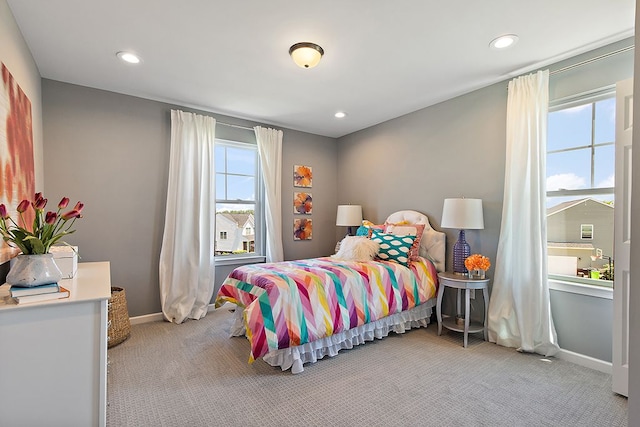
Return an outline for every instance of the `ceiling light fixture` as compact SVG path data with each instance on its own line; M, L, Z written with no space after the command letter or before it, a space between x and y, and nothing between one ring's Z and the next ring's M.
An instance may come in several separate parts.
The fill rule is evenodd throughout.
M337 112L333 115L337 118L344 118L346 115L346 113L341 111Z
M503 49L511 46L515 44L518 40L518 36L513 34L507 34L509 35L504 35L496 38L490 42L489 46L494 49Z
M117 52L116 56L120 59L128 63L135 64L141 63L141 59L135 54L130 52L123 51L119 51L121 52Z
M321 58L324 54L324 50L317 44L309 42L303 42L292 45L289 50L289 53L295 63L302 68L313 68L319 63Z

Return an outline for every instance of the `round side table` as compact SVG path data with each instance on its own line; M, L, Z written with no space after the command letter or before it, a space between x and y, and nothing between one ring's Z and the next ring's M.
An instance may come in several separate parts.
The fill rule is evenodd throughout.
M443 326L451 331L463 332L463 347L467 347L469 333L484 332L484 340L488 340L487 320L489 295L488 290L489 279L471 279L464 275L456 274L448 272L438 273L439 281L439 290L438 290L436 311L438 324L438 335L441 335ZM484 306L484 319L483 323L470 321L470 289L481 289L483 294ZM447 316L443 319L441 307L444 291L446 287L457 289L456 310L456 316ZM455 318L459 316L464 316L464 325L458 325ZM464 289L464 311L461 310L461 293Z

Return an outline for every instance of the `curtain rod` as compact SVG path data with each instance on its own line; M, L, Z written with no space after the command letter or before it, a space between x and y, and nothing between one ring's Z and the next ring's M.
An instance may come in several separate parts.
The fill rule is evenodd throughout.
M254 131L254 128L250 127L233 124L230 124L222 122L216 121L216 124L218 124L230 127L242 129L247 130Z
M584 65L622 53L629 51L634 49L634 44L608 53L607 53L585 60L550 72L549 74L552 75L564 72Z

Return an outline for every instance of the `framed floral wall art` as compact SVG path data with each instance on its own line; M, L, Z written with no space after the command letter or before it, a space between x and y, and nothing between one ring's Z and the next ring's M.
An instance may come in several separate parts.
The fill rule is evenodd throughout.
M305 187L309 188L312 187L312 167L308 166L300 165L294 165L294 171L293 175L294 187Z
M312 240L312 219L304 219L294 219L294 240Z
M294 198L293 202L294 214L303 214L308 215L312 214L312 194L304 192L294 192Z

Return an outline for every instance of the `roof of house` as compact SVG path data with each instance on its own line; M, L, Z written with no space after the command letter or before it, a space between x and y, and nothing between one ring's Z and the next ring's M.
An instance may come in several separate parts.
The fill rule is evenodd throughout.
M231 220L236 223L239 227L244 226L249 220L253 225L253 214L243 213L235 213L221 212L216 213L221 215Z
M580 204L591 201L600 205L608 207L614 210L614 206L600 201L592 198L587 197L582 199L574 200L569 201L560 203L547 209L547 216L549 216L557 213L571 208Z

